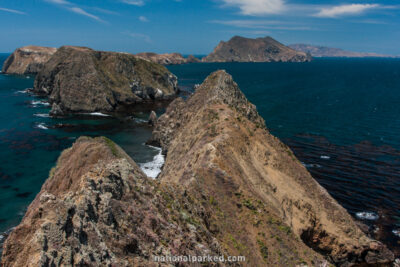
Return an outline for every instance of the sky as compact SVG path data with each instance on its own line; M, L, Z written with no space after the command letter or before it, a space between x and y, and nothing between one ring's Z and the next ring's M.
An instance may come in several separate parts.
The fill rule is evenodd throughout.
M12 52L15 48L27 45L35 45L57 47L64 45L72 45L85 46L100 50L135 53L142 52L154 52L158 53L175 52L200 55L209 54L222 39L226 41L236 35L254 38L259 37L270 36L285 44L302 43L340 48L352 51L400 55L400 1L386 0L279 0L79 0L0 0L0 52Z

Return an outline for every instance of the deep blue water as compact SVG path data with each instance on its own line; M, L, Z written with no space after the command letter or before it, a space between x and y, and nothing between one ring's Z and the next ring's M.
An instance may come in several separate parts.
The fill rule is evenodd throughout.
M218 69L224 69L231 74L250 101L256 105L260 114L265 120L270 131L291 147L295 154L306 166L314 177L354 216L359 212L370 212L379 216L376 221L363 220L372 230L377 230L373 235L389 244L393 248L398 250L400 246L400 238L392 232L400 229L400 59L317 59L309 63L222 63L177 65L168 68L179 77L180 85L188 89L201 82L210 73Z
M316 179L354 216L359 212L372 212L380 216L376 221L363 221L373 229L380 228L374 235L395 249L399 249L400 238L392 232L400 227L400 60L388 59L317 59L309 63L209 63L178 65L168 67L179 79L180 86L185 90L192 91L193 86L200 83L214 70L225 69L232 75L250 101L257 106L259 113L263 116L270 131L290 146ZM63 149L70 146L79 135L105 135L117 142L139 163L150 162L158 152L143 145L150 135L150 129L143 123L128 117L115 118L83 115L60 119L43 117L39 114L47 114L49 108L41 104L31 104L44 100L20 91L33 86L33 77L0 75L0 231L4 231L17 224L47 177L50 169ZM149 114L139 113L134 117L146 119ZM0 55L0 65L7 55Z

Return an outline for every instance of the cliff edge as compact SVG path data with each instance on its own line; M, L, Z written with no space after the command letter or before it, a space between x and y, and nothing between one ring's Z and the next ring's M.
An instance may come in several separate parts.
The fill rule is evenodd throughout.
M228 232L243 246L227 248L230 253L242 253L256 258L257 245L260 240L271 247L288 245L280 241L274 243L274 234L285 229L293 235L315 251L327 257L332 263L341 266L389 264L393 259L393 255L383 244L367 237L357 226L350 215L313 178L288 147L268 132L263 121L252 104L247 100L230 75L223 71L217 71L209 76L190 98L185 102L181 99L177 99L172 102L164 115L158 119L151 142L162 147L167 156L166 161L159 179L166 184L179 184L193 194L209 196L221 212L214 212L211 222L223 230L216 235L221 240L229 240ZM267 262L272 266L279 265L285 266L285 257L274 258L273 253ZM247 209L254 210L253 214L244 213ZM275 225L280 229L274 231Z
M4 63L2 68L2 72L6 74L16 74L20 75L31 74L36 74L43 68L45 64L57 50L56 48L45 47L35 46L26 46L17 49L10 55Z

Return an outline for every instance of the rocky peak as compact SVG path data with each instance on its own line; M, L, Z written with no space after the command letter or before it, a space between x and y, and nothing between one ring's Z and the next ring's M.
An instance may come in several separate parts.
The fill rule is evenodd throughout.
M231 76L224 71L218 71L211 74L186 102L181 99L175 100L157 122L153 133L152 142L161 145L166 155L166 161L159 179L166 184L178 184L194 194L200 192L212 198L223 214L235 214L235 222L225 224L231 217L216 214L212 223L216 224L224 233L228 232L245 247L255 251L260 243L267 244L269 250L276 245L269 239L259 238L267 232L273 234L275 223L270 223L276 219L281 230L286 229L305 245L326 257L333 263L340 266L354 266L366 264L380 264L388 266L393 260L393 255L383 244L367 237L357 226L350 215L312 177L288 147L269 133L255 109L247 100L233 81ZM293 265L268 258L264 261L272 265L289 266ZM243 212L243 208L253 210L254 214L248 218ZM245 249L231 249L229 253L245 253ZM290 246L290 241L280 241L280 245ZM249 220L257 222L253 229L249 224ZM249 266L259 266L260 262L255 261ZM262 216L266 214L271 218L266 220ZM249 257L257 258L256 254Z
M310 55L302 52L298 52L282 44L270 37L258 38L254 39L235 36L226 42L221 41L214 51L202 60L208 62L304 62L309 61L312 59Z

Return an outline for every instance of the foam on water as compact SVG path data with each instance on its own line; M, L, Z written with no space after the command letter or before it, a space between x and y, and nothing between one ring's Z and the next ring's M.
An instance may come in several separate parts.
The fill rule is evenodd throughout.
M106 114L99 112L94 112L90 113L85 113L83 114L95 116L110 117L111 115Z
M51 116L50 115L46 113L36 113L38 114L34 114L34 116L39 117L47 118Z
M319 157L322 159L326 159L326 160L330 159L330 156L322 155Z
M36 125L35 128L46 130L48 130L48 128L44 123L40 123Z
M396 229L391 232L395 235L395 236L400 237L400 229Z
M376 213L372 212L357 212L356 215L357 218L364 220L377 220L379 217Z
M50 106L50 103L43 101L33 101L35 100L31 101L31 104L35 107L40 105L45 106Z
M145 163L140 164L140 166L143 172L149 177L153 178L157 178L157 177L160 173L165 161L165 157L162 153L162 149L157 147L149 146L150 147L158 151L158 153L155 157L154 155L153 161Z

